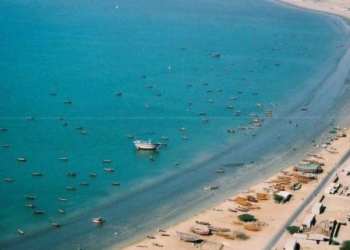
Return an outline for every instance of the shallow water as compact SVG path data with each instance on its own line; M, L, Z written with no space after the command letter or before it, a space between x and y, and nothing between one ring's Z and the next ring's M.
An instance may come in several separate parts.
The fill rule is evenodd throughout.
M219 184L223 195L232 188L238 188L248 181L247 172L255 172L263 167L258 164L248 164L243 168L226 168L227 174L221 177L215 174L215 169L222 163L252 163L277 152L289 152L292 143L301 145L327 126L319 121L326 116L325 122L332 120L322 105L305 119L305 114L291 113L312 101L311 91L332 72L346 46L347 37L333 19L265 2L247 1L223 1L218 4L213 1L168 1L164 3L129 1L114 2L110 1L71 2L65 1L45 3L35 1L29 4L21 0L0 2L0 59L0 127L8 129L0 132L0 143L10 146L0 148L0 178L14 178L12 183L0 182L0 195L7 202L0 204L1 228L0 243L11 246L19 237L16 231L19 227L27 233L25 244L39 244L43 248L56 239L67 238L66 243L57 242L57 248L81 244L80 237L90 236L85 242L93 249L97 247L93 242L97 235L112 234L99 244L108 246L121 240L113 235L116 230L124 232L126 238L155 224L170 220L194 207L215 201L212 193L203 193L202 187L210 183ZM161 141L168 144L157 151L147 152L135 150L132 143L134 138ZM90 217L102 213L111 222L96 230L90 226ZM34 195L36 208L45 211L45 215L34 215L32 209L25 207L24 195ZM238 128L252 126L253 113L264 119L259 127L243 130ZM47 230L54 221L65 225L57 231ZM276 148L278 134L283 134L285 142ZM112 167L116 170L111 174L104 171L104 167ZM265 110L271 110L274 117L265 117ZM188 200L188 207L173 209ZM122 186L110 186L111 181L119 181ZM42 172L42 177L31 176L33 172ZM17 157L25 157L27 162L17 162ZM66 186L73 186L78 190L72 191L66 190ZM77 177L68 177L67 172L75 172ZM89 178L89 173L97 173L97 178ZM104 164L102 159L111 159L112 163ZM88 182L89 186L79 186L81 181ZM59 197L67 198L68 202L59 202ZM56 209L64 209L66 214L59 214ZM221 57L213 57L210 53L219 53ZM77 234L76 227L85 228ZM227 129L234 129L235 133L227 133ZM68 161L61 161L59 157L67 157ZM315 131L308 129L316 123ZM161 136L167 136L170 140L162 140ZM156 161L149 161L151 155Z

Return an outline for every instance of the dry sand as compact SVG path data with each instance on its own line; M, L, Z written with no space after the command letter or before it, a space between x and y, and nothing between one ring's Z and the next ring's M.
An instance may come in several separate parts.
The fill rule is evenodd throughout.
M292 5L298 6L300 7L318 11L325 12L337 15L350 19L350 1L346 0L277 0L280 2L286 3Z
M290 177L296 173L291 166L261 183L259 183L210 209L205 210L191 218L165 230L161 230L156 234L144 240L126 248L125 250L148 249L166 249L171 250L180 249L184 250L197 249L221 249L225 250L236 249L265 249L267 245L278 230L283 226L295 209L302 203L304 199L315 187L321 179L325 177L332 168L336 166L341 157L350 149L350 142L349 138L350 134L348 130L343 130L347 136L332 141L331 145L326 148L320 148L317 158L310 156L305 152L305 159L316 160L324 164L323 168L324 172L318 175L318 180L313 180L306 184L302 185L301 189L292 192L286 184L285 190L292 193L292 197L288 202L281 204L275 203L272 197L272 188L276 183L275 181L280 180L285 177ZM196 221L209 222L212 226L230 229L230 232L226 233L227 237L232 236L236 239L231 239L220 236L213 233L209 236L203 236L204 242L201 244L194 244L181 241L177 235L176 231L191 233L191 226L196 224ZM251 204L257 209L251 209L248 213L255 216L260 231L250 231L244 228L246 224L238 222L237 216L245 212L232 212L228 209L234 209L239 205L233 200L239 197L246 197L249 195L256 197L257 192L267 194L268 200L260 200ZM346 216L347 210L350 205L350 197L336 195L332 201L328 196L324 199L324 203L327 207L325 212L321 217L317 219L319 222L328 218L342 219ZM330 246L326 243L316 246L314 241L310 242L299 242L304 247L301 249L314 249L315 246L320 249L335 249L335 246ZM282 249L287 239L292 237L289 233L284 233L273 249ZM309 205L298 217L293 225L299 225L309 211ZM339 233L339 238L350 235L350 225L342 227ZM247 240L239 240L234 232L242 232L250 238ZM315 197L311 204L317 202L323 194L323 189L320 194ZM343 176L342 182L350 182L350 176L341 175ZM347 206L341 206L344 202L348 204ZM327 138L331 135L326 134ZM346 164L350 165L349 160Z
M292 196L288 202L281 204L275 203L272 197L273 187L277 181L284 177L292 177L295 173L292 166L286 166L285 170L260 183L255 185L249 189L235 195L231 198L212 208L205 210L198 214L165 230L161 230L156 234L124 249L125 250L148 249L186 250L195 249L211 250L250 249L265 249L275 235L276 232L281 229L294 211L315 188L318 184L339 161L342 157L350 148L349 131L344 129L343 130L346 136L332 141L330 145L326 148L320 148L316 158L305 153L305 159L311 159L316 160L324 164L323 168L324 172L318 175L318 180L313 180L306 184L302 185L301 189L295 191L291 191L288 184L284 187L286 191L291 192ZM336 14L350 19L350 2L346 0L314 0L310 1L298 0L279 0L281 2L305 8ZM317 225L323 225L320 223L332 218L338 220L344 220L349 209L350 205L350 197L342 196L338 195L325 195L323 202L326 207L325 213L317 216ZM238 206L234 199L241 197L245 198L249 195L256 197L257 192L267 194L268 200L260 200L251 204L257 209L251 209L248 213L254 215L257 220L258 227L260 231L250 231L245 228L245 224L241 223L236 217L244 212L234 212L230 211ZM195 221L209 222L213 227L227 228L231 231L220 236L213 232L210 236L202 236L204 241L200 244L188 243L180 240L175 231L191 233L191 226L197 223ZM338 249L338 246L329 246L328 243L320 243L318 246L314 241L298 240L302 249ZM314 197L311 203L300 213L292 224L300 226L301 222L310 211L310 206L318 202L324 193L322 188L320 193ZM350 225L341 226L338 236L339 240L350 240ZM272 249L282 249L287 239L292 237L289 233L285 232ZM339 178L339 182L345 184L350 182L350 177L338 172ZM250 238L246 240L241 240L237 238L237 232L242 232ZM332 136L329 134L325 134L325 140ZM219 192L219 190L205 190L208 192ZM349 159L344 165L349 167L350 163ZM333 177L331 177L329 182L333 181Z

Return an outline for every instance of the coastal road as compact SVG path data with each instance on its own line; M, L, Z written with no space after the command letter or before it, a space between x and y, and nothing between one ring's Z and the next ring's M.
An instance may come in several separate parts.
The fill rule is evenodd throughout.
M336 166L326 175L324 179L320 181L313 191L309 194L295 211L291 215L275 234L263 249L268 250L273 249L277 242L281 237L285 231L286 227L291 225L296 219L301 212L308 206L315 196L317 196L321 190L323 190L324 186L328 183L329 180L334 174L344 163L349 157L350 155L350 150L348 150L343 156Z

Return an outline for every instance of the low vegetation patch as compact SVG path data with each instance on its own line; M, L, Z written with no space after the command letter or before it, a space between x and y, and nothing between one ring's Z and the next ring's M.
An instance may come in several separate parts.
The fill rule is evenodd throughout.
M238 216L238 219L241 221L247 222L251 222L256 221L256 217L255 219L254 215L248 214L242 214Z
M290 234L299 233L299 227L297 226L288 226L286 229Z
M235 231L235 235L237 239L242 240L248 240L249 238L250 237L243 232L239 231Z

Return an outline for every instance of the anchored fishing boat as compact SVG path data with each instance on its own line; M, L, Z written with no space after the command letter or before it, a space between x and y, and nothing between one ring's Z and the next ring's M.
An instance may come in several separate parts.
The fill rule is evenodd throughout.
M161 143L152 143L151 140L145 141L140 140L136 140L133 142L137 150L138 149L149 150L153 150L158 149L161 145Z

